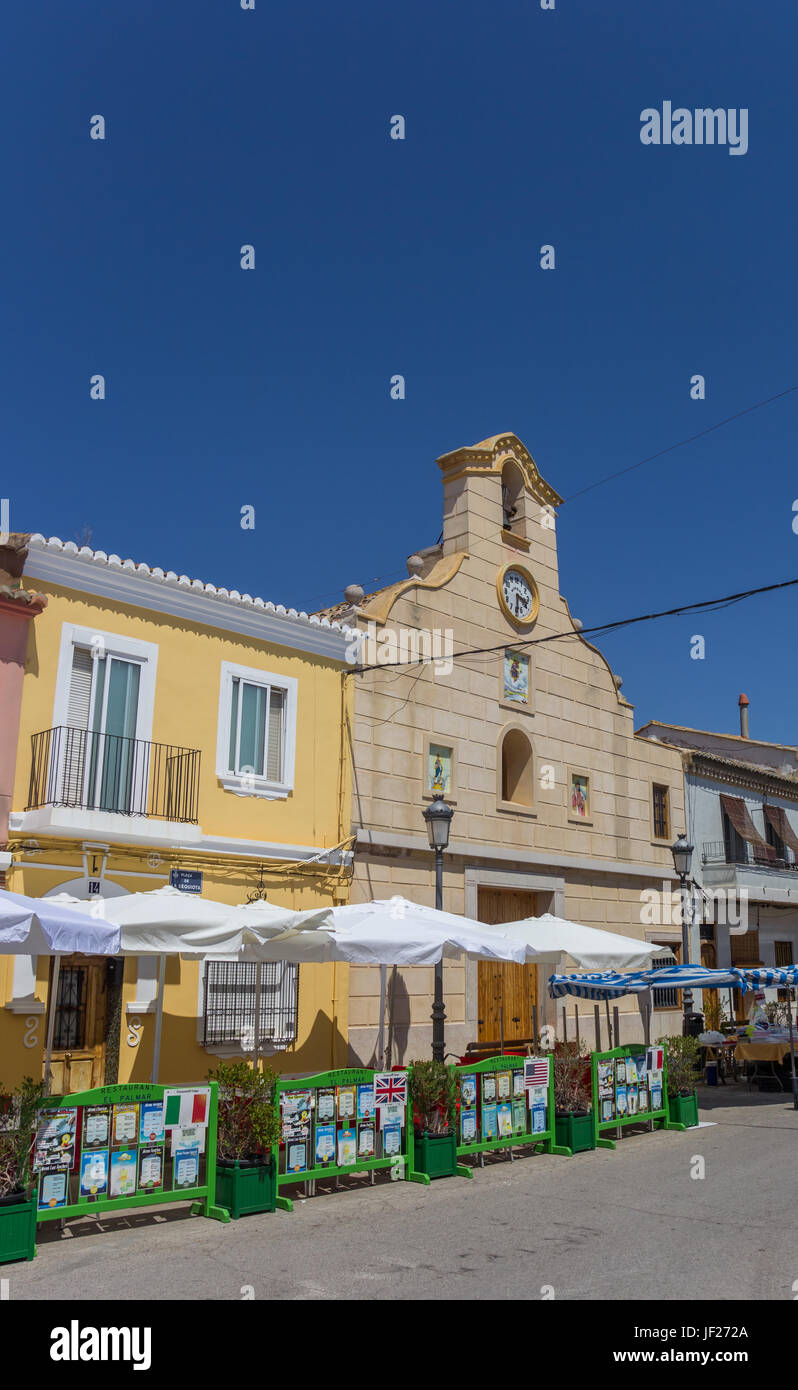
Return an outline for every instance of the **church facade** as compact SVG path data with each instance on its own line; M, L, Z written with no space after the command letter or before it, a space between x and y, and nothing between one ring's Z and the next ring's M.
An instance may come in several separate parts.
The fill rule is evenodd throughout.
M518 437L507 433L446 454L437 461L443 484L442 541L408 557L408 578L368 596L355 584L329 616L361 630L350 730L355 861L351 901L401 896L434 905L434 857L429 847L422 811L438 791L455 810L444 862L444 908L486 921L505 922L546 912L661 944L663 959L678 958L680 927L673 921L651 927L651 891L670 891L673 870L670 846L684 824L682 764L676 750L634 736L634 710L601 652L585 639L560 590L557 553L558 497ZM470 1041L529 1038L534 1018L563 1030L562 1007L549 1002L542 967L468 962L445 964L446 1047L459 1056ZM425 968L390 971L354 966L350 971L348 1036L352 1062L386 1055L392 1063L430 1054L433 971ZM666 998L653 1019L659 1034L681 1031L678 1001ZM621 1040L641 1036L637 1006L632 999L621 1002ZM595 1042L593 1012L583 1009L579 1032L590 1046Z

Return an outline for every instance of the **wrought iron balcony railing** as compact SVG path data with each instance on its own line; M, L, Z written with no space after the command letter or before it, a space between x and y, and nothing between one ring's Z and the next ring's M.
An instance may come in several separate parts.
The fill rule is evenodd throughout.
M191 823L198 823L200 750L61 726L32 735L32 760L27 811L49 806L108 812Z
M702 849L702 864L707 865L732 865L774 869L774 870L798 872L798 863L780 855L774 847L770 853L747 844L737 853L730 851L722 842L704 842Z

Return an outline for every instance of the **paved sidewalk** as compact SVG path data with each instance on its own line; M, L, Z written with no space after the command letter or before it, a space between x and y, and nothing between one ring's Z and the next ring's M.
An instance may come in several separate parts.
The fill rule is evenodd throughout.
M187 1215L184 1206L93 1221L72 1222L64 1236L51 1228L44 1233L34 1262L1 1267L12 1299L216 1299L299 1300L542 1298L548 1286L559 1300L793 1299L798 1272L798 1213L793 1202L798 1144L798 1115L789 1096L748 1093L743 1085L700 1091L700 1116L712 1126L691 1131L643 1134L622 1140L615 1152L601 1150L569 1159L547 1156L492 1160L473 1180L445 1179L426 1187L383 1179L370 1187L367 1177L349 1179L340 1192L297 1202L294 1212L247 1217L226 1226ZM705 1179L692 1178L696 1155L705 1160Z

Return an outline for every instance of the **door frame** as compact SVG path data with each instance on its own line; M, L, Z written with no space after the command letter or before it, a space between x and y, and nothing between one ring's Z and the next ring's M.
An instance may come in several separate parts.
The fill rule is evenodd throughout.
M479 889L531 891L538 895L539 910L565 916L565 878L559 875L530 873L466 865L464 874L465 896L465 916L478 920L478 899ZM477 1040L478 1034L478 961L465 958L465 1028L470 1040ZM536 993L539 1004L539 1026L554 1022L554 1001L549 999L545 979L551 968L537 966ZM548 894L549 904L544 904Z
M86 1031L87 1038L101 1034L98 1041L88 1040L82 1044L66 1048L53 1048L51 1063L62 1062L67 1068L71 1060L92 1062L92 1070L97 1067L98 1075L91 1085L102 1085L106 1059L109 1027L107 969L109 957L76 953L68 953L60 957L58 989L62 987L64 969L85 968L87 972ZM52 991L55 957L48 957L48 1011L50 1006L50 995ZM98 1008L100 995L104 996L103 1011ZM52 1001L53 1010L57 1010L57 999ZM44 1068L45 1056L43 1052L42 1063ZM88 1089L82 1085L77 1090Z
M135 739L148 743L152 741L158 650L158 644L65 622L62 626L53 705L52 728L67 727L74 647L81 646L92 652L100 649L105 657L114 657L138 664L140 668L139 689ZM87 797L89 771L91 762L90 746L92 714L96 697L96 686L93 672L89 720L89 729L86 734L86 766L84 770L83 800ZM56 775L57 797L60 801L63 778L63 765L59 761ZM147 769L143 768L137 774L138 778L147 776Z
M89 809L102 811L111 810L130 814L130 806L140 803L148 782L149 760L147 753L148 740L141 741L139 732L142 685L146 664L138 655L124 656L106 649L102 659L106 663L99 711L96 673L93 663L89 716L89 728L87 732L87 753L84 770L84 798ZM136 700L136 722L134 735L109 735L107 728L107 711L112 671L111 664L114 660L139 669L139 682ZM125 800L128 805L109 807L102 804L108 743L110 737L119 737L121 744L115 756L124 757L124 743L129 736L135 744L127 758L129 765L126 775L129 781ZM98 742L96 757L90 742L95 738ZM93 726L96 721L100 725L96 731Z

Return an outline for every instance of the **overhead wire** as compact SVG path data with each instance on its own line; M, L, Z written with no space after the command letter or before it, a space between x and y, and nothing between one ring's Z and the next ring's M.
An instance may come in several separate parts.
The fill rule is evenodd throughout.
M522 649L568 638L584 638L588 636L601 636L633 625L672 616L683 616L690 613L719 611L757 595L781 590L798 584L798 577L788 580L753 588L734 594L677 606L672 608L603 623L588 628L559 632L542 637L528 638L501 642L490 646L470 648L451 653L451 660L471 656L488 654L503 650ZM443 658L439 657L419 657L414 660L355 665L351 669L351 674L361 674L376 670L388 670L419 665L425 666Z

